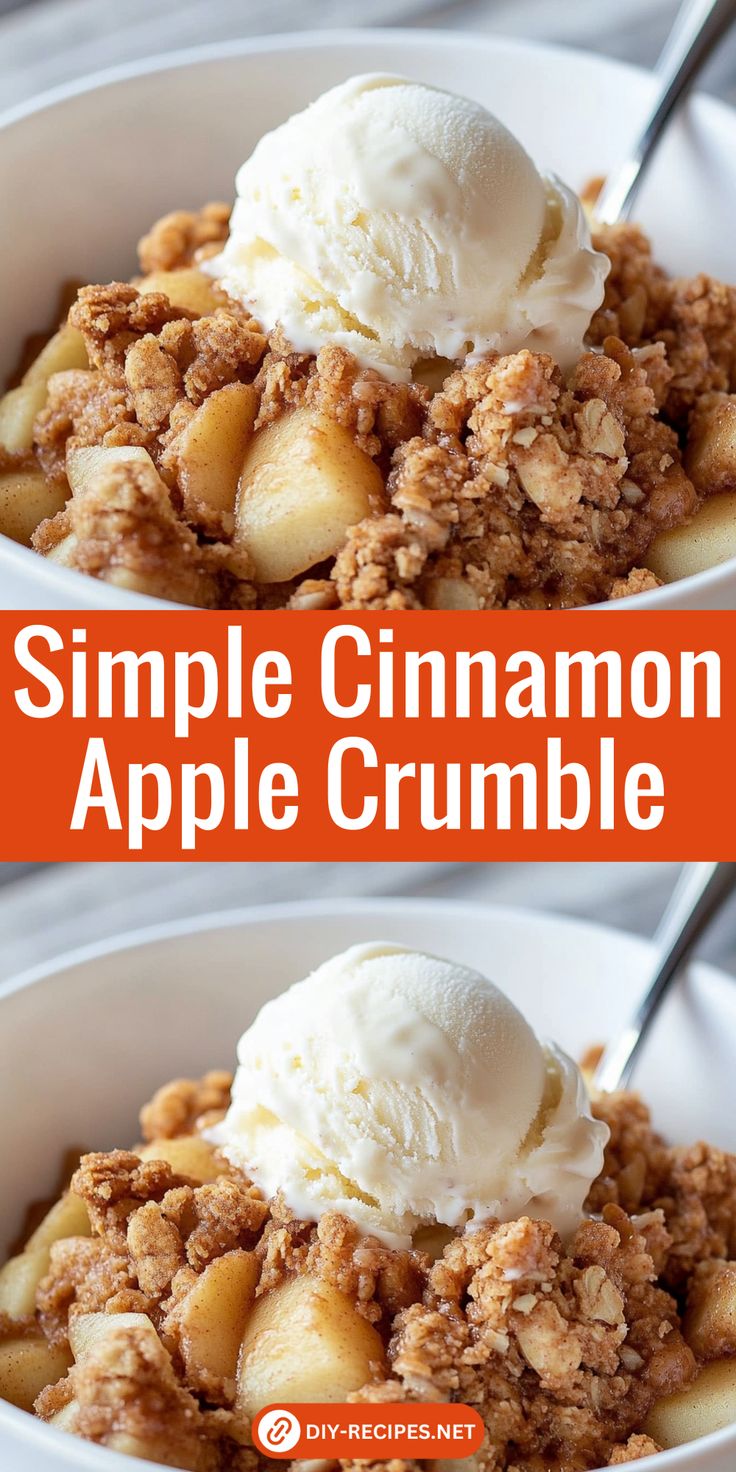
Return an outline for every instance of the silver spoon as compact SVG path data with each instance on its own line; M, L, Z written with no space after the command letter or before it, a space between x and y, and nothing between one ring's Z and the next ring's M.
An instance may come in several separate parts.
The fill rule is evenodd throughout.
M685 864L655 935L658 954L649 986L629 1022L605 1049L593 1075L593 1089L603 1092L614 1092L628 1084L639 1050L664 999L684 962L690 955L695 943L736 886L736 863L703 863Z
M601 223L612 224L629 217L642 180L672 112L690 88L699 71L736 18L736 0L685 0L654 71L659 83L656 96L636 143L626 160L609 176L594 207L595 218Z

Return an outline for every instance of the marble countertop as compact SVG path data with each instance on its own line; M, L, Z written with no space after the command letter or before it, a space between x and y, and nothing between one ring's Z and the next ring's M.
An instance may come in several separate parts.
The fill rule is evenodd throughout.
M384 25L449 28L548 41L582 47L647 66L654 64L677 10L677 0L0 0L0 94L4 106L26 99L38 91L98 69L175 48L245 36L301 29ZM703 81L705 86L736 102L736 35L722 49Z
M57 865L18 874L0 890L0 981L76 947L136 928L198 914L278 901L383 896L441 898L537 909L586 918L645 935L653 933L679 871L675 864L371 864L193 864L152 864L148 863ZM736 972L736 900L727 907L703 945L702 954Z

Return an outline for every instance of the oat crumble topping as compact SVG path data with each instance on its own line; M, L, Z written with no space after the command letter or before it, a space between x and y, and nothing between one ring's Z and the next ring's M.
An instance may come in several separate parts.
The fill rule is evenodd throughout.
M707 494L736 488L733 456L719 452L718 425L736 425L736 290L704 276L671 280L653 261L649 242L633 224L598 229L593 243L612 260L604 302L590 324L589 347L566 382L550 357L525 351L446 370L436 387L387 381L335 345L314 357L294 352L278 328L268 339L251 316L197 268L228 234L228 208L214 203L198 213L178 212L159 221L139 244L141 279L81 288L68 317L88 364L53 373L33 424L31 448L5 457L3 467L42 474L58 496L74 480L67 508L41 523L32 536L37 551L98 578L173 601L223 608L478 609L568 607L643 592L659 585L644 561L656 533L688 523ZM214 419L226 407L217 394L232 385L248 385L254 395L247 435L276 428L298 407L336 427L379 472L384 498L345 531L322 562L277 575L258 571L239 522L236 472L219 467ZM80 489L72 465L80 447L145 449L147 465L103 460ZM207 434L217 494L190 473L198 435ZM296 498L304 467L293 464ZM184 278L186 306L173 304L178 295ZM197 413L211 405L210 429Z
M251 1263L256 1303L300 1279L324 1285L380 1336L384 1358L349 1398L356 1401L458 1400L478 1408L488 1430L474 1463L477 1472L574 1472L635 1461L660 1450L645 1429L649 1409L662 1397L691 1383L700 1365L736 1351L735 1336L709 1313L714 1282L736 1289L736 1158L705 1144L669 1147L653 1129L647 1108L635 1093L597 1097L593 1110L612 1130L603 1170L590 1193L587 1218L564 1246L549 1223L523 1218L453 1235L436 1258L418 1248L398 1252L362 1235L346 1217L330 1211L317 1224L295 1220L278 1197L270 1203L200 1135L228 1106L231 1076L213 1071L199 1080L179 1079L161 1089L140 1113L145 1156L124 1150L84 1156L70 1184L88 1212L91 1235L56 1240L36 1294L36 1311L23 1322L0 1318L0 1337L37 1334L64 1353L81 1315L104 1314L111 1330L38 1398L35 1412L96 1443L199 1472L255 1472L269 1464L253 1449L233 1374L214 1371L191 1352L192 1306L212 1265L234 1260ZM209 1154L206 1183L181 1174L157 1154L194 1141ZM395 1461L371 1464L380 1472L426 1466Z

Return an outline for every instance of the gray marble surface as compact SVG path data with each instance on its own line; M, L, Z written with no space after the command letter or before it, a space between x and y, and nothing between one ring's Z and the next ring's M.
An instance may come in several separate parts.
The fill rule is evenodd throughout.
M26 866L0 865L0 979L82 943L136 927L194 913L290 898L388 894L446 896L547 909L596 919L645 934L652 933L678 870L676 865L344 865L67 865L33 870ZM24 100L42 89L99 68L176 47L267 32L352 25L376 25L460 28L580 46L646 65L653 65L676 11L676 0L423 0L25 0L0 0L0 93L5 105ZM725 46L703 81L709 88L736 102L736 37ZM736 912L723 916L706 947L707 952L736 970Z
M69 949L146 925L208 912L285 900L379 896L442 898L538 909L587 918L646 935L653 933L679 870L675 864L483 864L473 865L395 864L136 864L112 865L59 865L21 875L0 891L0 982L26 967L50 960ZM730 904L703 945L702 954L736 972L736 903Z
M298 29L384 25L453 28L529 38L583 47L647 66L654 64L677 10L677 0L24 0L0 0L0 95L5 106L24 99L43 89L100 68L171 49L212 41ZM736 36L726 43L704 77L704 85L736 102Z

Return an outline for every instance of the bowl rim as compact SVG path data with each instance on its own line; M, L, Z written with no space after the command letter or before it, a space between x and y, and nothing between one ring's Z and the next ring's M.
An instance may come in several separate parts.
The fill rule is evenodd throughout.
M108 86L164 71L185 69L189 66L234 59L244 56L289 51L312 51L344 46L362 49L381 42L431 51L441 44L443 48L463 52L472 44L472 49L521 55L531 52L541 57L553 56L603 71L626 75L637 84L653 84L653 72L648 68L589 50L565 44L437 27L427 31L408 27L332 27L319 30L294 30L172 48L152 55L101 68L45 89L0 111L0 130L57 104ZM697 91L692 96L717 114L732 118L736 110L731 104L707 92Z
M634 86L653 86L653 74L647 68L562 44L439 28L428 31L386 26L297 31L247 37L170 50L98 70L47 89L0 112L0 135L31 117L105 87L164 72L252 55L319 50L343 45L359 51L380 42L429 52L439 46L460 52L471 46L491 54L517 56L532 53L558 63L563 59L609 74L625 75ZM86 596L73 597L82 574L44 559L45 567L39 567L39 554L0 533L0 567L15 568L41 596L44 588L55 590L79 609L174 609L188 606L103 584L104 597L99 601L94 596L96 579ZM736 570L736 556L667 586L602 604L586 605L598 609L659 609L667 600L659 595L681 585L689 598L697 598L730 583ZM725 101L698 90L685 106L695 106L711 128L720 124L733 130L736 143L736 109Z
M620 928L547 910L442 898L373 896L283 901L198 914L144 926L75 948L23 971L0 985L0 1002L52 977L104 957L197 934L273 922L297 922L301 919L385 913L420 915L428 910L464 918L470 923L491 913L496 917L560 930L581 929L639 948L643 956L654 954L654 942ZM0 1452L4 1427L29 1445L90 1472L131 1469L133 1458L87 1442L37 1420L29 1413L0 1401ZM684 1445L657 1454L657 1467L663 1472L675 1472L690 1460L690 1472L697 1472L698 1446L702 1447L702 1456L736 1450L736 1423ZM726 971L707 963L696 962L692 969L701 976L733 980ZM144 1461L137 1464L151 1472L156 1472L159 1464Z
M643 955L654 952L654 945L646 937L592 920L567 915L540 907L483 903L446 897L434 899L418 896L377 895L271 901L197 913L135 927L64 951L50 959L25 968L0 983L0 1006L8 998L50 977L114 954L122 954L132 949L223 929L233 930L274 920L327 919L353 914L372 915L383 912L422 914L428 910L454 916L465 915L470 922L491 913L501 921L535 923L564 930L573 927L614 936L639 948ZM725 977L729 974L707 963L697 962L697 970Z

